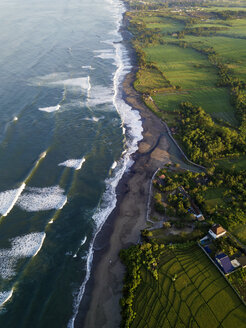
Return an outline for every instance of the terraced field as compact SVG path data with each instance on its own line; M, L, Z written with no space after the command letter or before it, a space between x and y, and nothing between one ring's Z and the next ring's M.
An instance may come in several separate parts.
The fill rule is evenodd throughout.
M246 317L246 312L245 307L241 301L223 277L198 246L194 246L185 250L167 250L162 254L159 267L159 280L157 282L148 271L141 271L143 281L137 290L137 294L134 303L134 310L136 315L131 327L136 328L146 327L153 328L161 327L170 328L176 327L209 328L221 327L230 328L234 327L241 328L245 327Z

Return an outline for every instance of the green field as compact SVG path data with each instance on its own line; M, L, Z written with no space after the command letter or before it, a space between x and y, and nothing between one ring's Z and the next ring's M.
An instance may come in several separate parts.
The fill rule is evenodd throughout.
M219 160L217 161L220 166L227 169L231 169L233 168L238 171L246 169L246 156L240 156L239 158L235 158L229 159Z
M235 116L234 110L230 103L230 97L228 92L226 88L208 88L204 89L189 91L185 91L169 93L160 93L154 96L153 97L159 109L163 111L172 111L179 108L180 103L184 101L188 101L198 106L202 106L203 109L214 117L214 118L221 119L233 125L237 125L237 120Z
M156 69L150 68L148 68L140 70L137 74L137 79L134 83L134 86L136 90L141 92L143 93L150 92L153 90L167 87L168 86L160 71Z
M183 29L184 27L184 23L180 21L166 17L147 16L147 17L142 18L142 20L146 25L146 27L151 29L156 28L160 29L163 33L170 33L179 31Z
M205 191L203 195L204 197L205 202L209 207L213 208L217 205L219 205L223 203L223 193L225 192L226 188L222 187L220 188L211 188Z
M234 236L235 235L242 243L246 244L246 225L242 224L239 224L237 225L231 229L230 230Z
M184 89L195 89L211 87L215 87L218 79L216 69L208 61L205 55L200 54L199 52L194 50L190 48L181 48L177 46L173 45L159 45L143 49L147 56L147 61L156 63L158 67L165 75L169 79L173 85L180 85Z
M197 44L197 42L201 43L203 47L212 47L215 51L221 58L224 63L228 64L231 69L233 73L241 79L246 80L246 67L245 62L246 58L246 54L245 50L246 46L246 40L244 39L229 37L230 30L224 31L219 33L228 34L228 36L216 36L218 35L207 37L188 35L187 34L183 40L191 44Z
M173 45L160 45L144 49L147 55L147 60L156 64L159 69L164 75L170 81L172 85L181 87L180 91L169 90L169 92L155 94L153 98L160 110L165 111L171 111L175 109L179 109L179 104L184 101L189 101L196 105L200 105L215 118L221 119L234 125L237 125L234 110L230 102L230 95L227 88L218 88L216 85L218 78L217 72L214 66L208 62L206 56L190 48L183 48ZM148 81L148 85L151 86L151 80L149 75L142 72L142 78L138 80L138 90L143 92L147 91L144 81ZM160 89L163 85L160 80L159 84L156 84L157 77L152 79L153 85Z
M157 282L147 270L141 270L142 281L137 290L133 306L136 316L130 328L139 328L144 327L155 328L159 327L163 328L180 327L186 328L191 327L210 328L221 327L230 328L234 327L241 328L245 327L246 317L245 307L241 301L223 277L198 246L194 246L184 250L166 250L161 256L158 272L159 272L159 278Z

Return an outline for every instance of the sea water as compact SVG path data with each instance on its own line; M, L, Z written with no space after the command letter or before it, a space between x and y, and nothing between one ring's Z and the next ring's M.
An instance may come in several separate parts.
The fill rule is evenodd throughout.
M74 321L90 274L93 257L93 243L98 232L116 204L116 188L123 174L132 164L131 155L136 151L138 142L141 138L142 127L139 114L124 102L121 91L121 83L125 75L131 69L126 49L121 42L119 30L125 8L120 0L60 0L48 1L26 0L21 2L17 0L2 0L0 4L0 40L1 44L0 65L0 328L45 327L49 328L74 327Z

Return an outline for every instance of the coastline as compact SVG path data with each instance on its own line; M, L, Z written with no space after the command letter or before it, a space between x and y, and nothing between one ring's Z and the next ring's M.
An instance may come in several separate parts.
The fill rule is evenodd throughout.
M79 307L79 311L75 320L75 327L110 327L114 328L119 326L121 318L119 302L123 285L124 268L120 261L118 254L120 250L138 242L141 230L147 227L146 216L146 212L149 192L149 188L152 176L157 169L167 163L183 162L182 155L170 137L166 127L161 120L146 107L142 101L141 95L136 92L133 86L137 69L136 55L134 50L129 43L129 33L127 30L127 24L123 16L122 26L120 31L123 38L123 43L127 50L132 66L131 72L126 75L122 85L122 95L125 102L140 113L143 129L143 138L139 143L137 152L132 156L134 163L129 170L125 172L116 189L117 197L117 203L115 208L106 221L96 238L93 250L94 252L91 275L86 285L83 298Z

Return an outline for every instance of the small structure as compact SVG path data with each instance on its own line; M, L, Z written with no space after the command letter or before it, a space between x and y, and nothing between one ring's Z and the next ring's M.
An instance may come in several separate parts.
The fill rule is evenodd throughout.
M158 177L163 180L167 177L163 174Z
M236 259L231 260L231 263L234 268L236 268L240 267L240 265L239 261L235 258Z
M220 225L218 224L214 224L209 231L210 236L214 239L216 239L226 234L226 230Z
M220 255L215 256L215 259L219 266L221 267L225 274L227 274L233 271L234 269L234 268L229 258L226 254L222 253L218 254Z
M199 221L204 221L205 220L204 216L200 213L201 214L196 215L196 217L198 220Z

